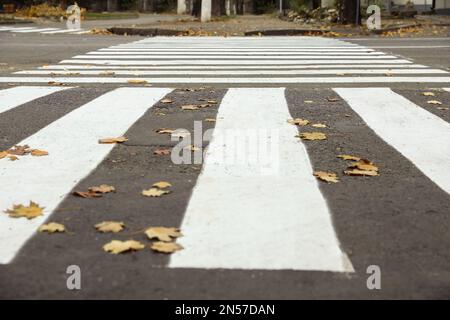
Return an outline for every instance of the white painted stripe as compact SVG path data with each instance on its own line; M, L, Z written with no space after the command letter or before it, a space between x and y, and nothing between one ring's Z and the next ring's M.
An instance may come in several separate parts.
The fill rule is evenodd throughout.
M358 48L352 49L264 49L244 49L242 48L230 49L226 47L222 48L221 47L204 49L194 48L188 49L184 48L180 49L175 49L171 47L166 47L164 48L145 48L147 49L139 48L118 48L120 49L106 48L100 49L95 52L228 52L226 51L235 52L339 52L343 53L358 52L373 52L376 50L370 49L362 49Z
M29 220L23 218L17 219L10 218L5 214L0 214L0 263L9 263L20 249L36 230L52 213L64 198L80 180L87 176L104 158L112 149L114 145L98 144L99 138L123 135L135 121L139 119L153 104L172 90L161 88L119 88L100 97L73 111L19 143L21 145L27 144L32 147L49 151L49 156L39 158L35 157L24 157L15 162L9 161L0 161L0 180L9 182L0 184L0 211L2 212L16 204L24 204L32 200L45 207L45 216Z
M388 88L339 88L335 90L365 122L374 132L408 159L420 170L443 190L450 194L450 124L437 116L425 110Z
M446 71L437 69L425 69L420 69L348 69L344 70L340 69L314 70L231 70L227 71L211 70L155 70L150 71L122 70L114 70L115 75L130 75L134 76L149 75L275 75L317 75L358 74L443 74L450 74ZM71 75L70 72L74 75L100 75L106 71L98 70L79 70L75 71L47 70L33 70L29 71L22 71L16 72L13 74L43 75Z
M0 83L47 83L53 81L64 83L126 83L130 80L135 79L145 80L149 83L161 83L165 84L174 83L231 83L241 83L266 84L270 83L275 84L300 83L450 83L450 77L397 77L393 76L365 77L347 77L344 76L340 77L256 77L252 78L246 77L209 77L165 77L143 78L135 78L131 77L125 78L97 77L0 77Z
M19 28L6 28L2 30L0 30L1 31L11 31L26 30L37 29L34 27L21 27Z
M58 29L60 30L52 31L46 31L41 33L46 34L55 34L64 33L68 33L76 31L80 31L82 29Z
M265 60L269 59L278 60L282 59L283 60L299 59L303 60L312 59L336 59L336 56L332 55L321 55L317 54L313 55L290 55L286 56L272 55L241 55L237 56L219 55L216 56L212 55L176 55L170 56L162 55L158 56L140 55L78 55L73 57L73 59L145 59L158 59L158 61L170 61L173 59L189 60L194 59L209 59L212 61L216 61L212 59L223 59L227 60L240 59L237 61L246 60ZM351 55L347 55L338 58L343 59L396 59L396 56L383 55L379 56Z
M445 90L449 92L450 92L450 88L442 88Z
M344 68L340 70L345 72L345 69L367 68L366 65L343 64L341 65L296 65L274 65L266 64L268 65L248 66L192 66L188 65L174 66L110 66L88 65L50 65L43 67L39 67L40 70L125 70L129 71L148 70L206 70L250 70L254 69L261 70L279 70L281 69L296 70L325 69L336 68ZM423 65L413 64L400 65L402 64L381 64L369 66L371 69L380 68L400 68L404 69L429 68Z
M16 30L12 32L23 33L32 33L45 31L58 30L57 28L44 28L40 29L24 30Z
M254 47L238 46L234 47L222 46L188 46L190 47L172 45L168 46L169 45L162 45L160 46L132 46L114 47L110 47L110 49L139 49L152 50L157 49L166 50L169 48L172 50L176 49L180 50L201 49L215 49L213 50L221 49L236 50L240 49L255 50L277 50L281 51L286 49L287 50L299 50L310 49L333 50L337 50L343 47L306 47L302 46L294 47L284 47L282 48L278 46L274 47ZM360 48L369 49L363 47L354 47L356 48Z
M144 52L136 51L111 52L99 51L89 52L84 55L91 56L106 56L110 57L123 56L160 56L164 57L169 56L190 56L201 55L206 57L213 56L224 56L224 51L205 52L199 51L197 52L189 50L190 51L148 51ZM381 52L307 52L287 52L265 51L250 51L248 52L226 52L226 56L249 56L254 57L261 56L275 56L279 55L294 56L303 56L307 55L328 56L332 55L335 56L365 56L369 58L373 56L380 56L385 54Z
M306 149L300 140L294 136L298 133L296 127L287 124L286 119L291 118L284 96L284 88L266 89L229 89L220 106L217 121L202 170L188 205L181 227L184 237L177 240L185 249L172 255L169 266L173 268L198 268L315 270L341 272L353 272L353 268L340 248L326 203L312 174L312 169ZM259 133L255 142L260 145L273 145L272 154L259 163L250 161L238 164L227 161L234 158L237 151L233 143L225 143L231 137L239 136L245 145L252 142L252 132ZM247 149L241 150L248 155ZM275 167L269 169L269 163Z
M421 49L440 48L450 48L450 45L440 45L438 46L370 46L370 48L385 48L402 49Z
M90 30L81 30L83 31L78 31L70 33L70 34L74 34L79 35L86 34L90 33Z
M275 65L290 64L297 64L301 65L308 64L364 64L368 65L375 64L383 64L387 63L394 64L409 64L413 62L403 59L381 60L383 59L377 60L373 59L367 60L338 60L334 59L328 60L299 60L285 60L281 61L277 60L257 60L259 61L243 60L234 61L226 60L193 60L189 61L189 65L261 65L270 64ZM63 60L59 63L66 64L92 64L115 65L125 65L129 66L142 65L185 65L187 60L168 60L164 61L154 60L93 60L71 59L69 60Z
M0 114L21 105L41 97L60 91L65 90L71 87L45 87L21 86L19 87L10 88L8 89L0 90Z

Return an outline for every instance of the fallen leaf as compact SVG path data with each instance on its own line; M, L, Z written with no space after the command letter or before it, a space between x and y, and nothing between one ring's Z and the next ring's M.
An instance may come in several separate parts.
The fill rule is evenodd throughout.
M133 79L126 81L130 84L145 84L149 83L145 80L139 79Z
M182 110L197 110L200 108L196 105L184 105L180 107Z
M183 148L185 149L193 152L201 150L202 149L198 147L193 145L189 145Z
M125 137L121 136L122 137L111 138L107 138L99 139L98 143L103 144L107 144L122 143L127 141L129 140Z
M324 124L318 123L314 124L313 123L312 127L319 128L326 128L328 127Z
M150 188L150 189L142 191L142 195L149 197L159 197L165 194L167 194L171 192L167 190L162 190L158 188Z
M166 155L170 155L171 151L171 149L167 149L159 148L160 149L155 149L153 152L153 154L161 156Z
M0 154L0 159L2 159L8 156L8 153L5 151L1 151Z
M315 101L310 100L305 100L304 103L309 104L315 103L313 102Z
M351 164L350 164L348 168L353 168L358 169L364 171L373 171L377 172L379 170L377 166L376 166L370 161L366 159L360 159L360 160Z
M305 132L300 134L296 136L299 137L304 140L323 140L327 139L327 137L324 133L320 132Z
M326 100L330 102L335 102L339 101L339 99L335 97L327 97Z
M203 121L208 122L216 122L216 119L212 118L207 118Z
M31 155L34 156L46 156L50 154L46 151L37 149L33 149L32 151L31 149Z
M37 217L43 215L43 209L45 209L41 207L36 203L30 200L29 206L19 205L13 205L13 209L6 210L6 214L7 212L11 218L17 218L24 217L28 219L32 219Z
M426 102L429 104L438 105L442 105L442 102L435 100L430 100Z
M168 104L172 103L173 101L173 100L166 98L167 99L163 99L162 98L161 103Z
M160 181L160 182L155 183L151 186L153 187L160 188L158 189L163 189L173 186L168 182L164 181Z
M8 158L10 161L15 161L19 159L18 157L13 155L9 155Z
M329 172L319 171L315 171L314 174L318 179L328 182L336 183L339 181L337 176L335 173Z
M168 242L170 242L175 238L182 236L179 229L178 228L156 227L149 227L145 232L149 239L157 239L161 241Z
M96 224L95 227L98 231L105 233L110 233L108 232L117 233L121 231L122 231L125 226L123 222L109 221L103 221L103 222Z
M115 192L116 191L114 186L106 185L107 184L103 184L99 186L97 186L89 187L89 192L100 193L104 194L105 193Z
M52 233L61 232L65 232L65 226L61 224L53 222L50 223L42 225L39 229L39 232L45 232Z
M159 241L153 243L150 248L155 251L162 253L172 253L179 250L182 250L183 248L182 246L172 242L163 242Z
M309 121L305 119L297 118L293 119L288 119L287 121L289 124L296 125L304 126L309 124Z
M156 130L156 133L163 134L171 134L175 131L172 129L164 128L160 128Z
M31 151L28 145L25 145L21 146L15 146L6 151L10 155L22 156L30 153Z
M105 72L100 72L99 75L110 76L115 75L115 72L111 71L103 71Z
M108 243L103 246L103 250L112 254L117 254L130 251L134 251L141 250L145 248L145 245L144 245L138 241L132 240L122 241L116 240L112 240L112 241Z
M340 158L344 160L348 160L357 161L361 160L361 158L356 156L350 155L338 155L337 158Z
M379 175L377 171L371 171L355 169L351 169L353 170L346 170L343 172L347 175L354 176L377 176Z
M64 84L60 82L54 81L50 81L49 80L48 85L59 86L64 86Z
M75 191L72 193L75 197L76 196L84 198L93 198L102 197L102 195L103 194L94 192L88 191L89 192L79 191Z
M422 95L425 96L434 96L436 95L432 92L423 92Z

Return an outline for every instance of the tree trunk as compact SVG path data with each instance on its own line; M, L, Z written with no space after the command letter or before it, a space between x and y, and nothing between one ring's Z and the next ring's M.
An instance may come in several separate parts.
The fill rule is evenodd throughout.
M186 6L186 0L177 0L177 14L180 15L186 14L187 7Z
M118 10L118 0L107 0L107 11L109 12L113 12Z
M358 13L359 7L359 0L345 0L343 4L343 16L342 14L343 19L343 23L350 24L358 24L358 26L361 22L361 18L359 12Z
M201 22L209 22L211 19L211 0L202 0L201 3Z

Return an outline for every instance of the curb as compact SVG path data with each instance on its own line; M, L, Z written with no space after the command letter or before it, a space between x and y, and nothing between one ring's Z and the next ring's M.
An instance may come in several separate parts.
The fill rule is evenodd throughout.
M114 34L119 35L134 35L154 37L157 36L176 36L181 34L185 32L185 31L165 29L153 28L136 28L116 27L111 27L113 28L108 28L107 30Z
M244 33L245 36L256 36L260 35L271 36L281 36L300 35L309 34L322 35L326 33L330 32L330 30L314 29L271 29L267 30L261 30L249 31Z

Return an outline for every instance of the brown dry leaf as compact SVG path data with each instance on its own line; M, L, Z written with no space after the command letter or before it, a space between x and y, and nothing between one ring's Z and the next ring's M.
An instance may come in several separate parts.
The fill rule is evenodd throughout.
M315 101L310 100L305 100L304 103L309 104L315 103L313 102Z
M111 221L103 221L103 222L96 224L95 227L98 231L105 233L110 233L108 232L117 233L123 230L125 226L123 222Z
M112 240L112 241L108 243L103 246L103 250L112 254L117 254L130 251L134 251L141 250L145 248L145 245L144 245L138 241L132 240L122 241L116 240Z
M158 227L149 227L145 232L149 239L157 239L161 241L168 242L170 242L175 238L182 236L179 229L178 228Z
M442 102L441 102L437 100L430 100L426 102L429 104L438 105L442 105Z
M75 197L76 196L84 198L93 198L102 197L102 194L100 193L88 191L89 192L79 191L75 191L72 193Z
M326 100L330 102L335 102L339 101L339 99L335 97L327 97Z
M125 137L121 136L122 137L111 138L107 138L99 139L98 143L101 144L105 144L122 143L127 141L129 140Z
M299 137L304 140L323 140L327 139L327 135L321 132L305 132L300 134L296 136Z
M40 227L38 231L41 232L55 233L58 232L65 232L66 230L64 225L58 223L52 222L51 223L45 224Z
M168 155L170 155L171 151L171 149L158 148L153 151L153 154L161 156Z
M184 105L180 107L182 110L197 110L200 108L196 105Z
M156 133L163 134L171 134L175 131L172 129L164 128L160 128L156 130Z
M168 188L172 186L169 182L163 181L159 181L161 182L157 182L152 185L152 187L159 188L159 189L163 189Z
M6 151L9 155L11 155L22 156L30 153L31 151L28 145L21 146L17 145L19 146L15 146Z
M42 156L46 156L50 154L46 151L44 150L35 149L31 150L31 152L32 157L33 156L38 156L36 157Z
M289 124L296 125L304 126L309 124L309 121L305 119L297 118L293 119L288 119L287 121Z
M88 189L90 192L99 193L106 193L115 192L116 190L114 186L106 185L107 184L103 184L99 186L88 187L90 188Z
M57 86L64 86L64 84L60 82L54 81L50 81L49 80L48 85Z
M149 83L145 80L141 79L133 79L126 81L130 84L145 84Z
M162 190L158 188L150 188L150 189L142 191L142 195L149 197L159 197L165 194L167 194L171 192L168 190Z
M0 159L2 159L8 156L8 152L4 151L1 151L0 154Z
M6 213L10 215L9 216L13 218L17 218L24 217L28 219L32 219L37 217L43 215L43 209L45 209L41 207L36 203L30 200L29 206L19 205L13 205L13 208L11 209L6 210Z
M200 148L194 145L189 145L183 148L187 150L188 150L193 152L201 150Z
M356 156L350 155L338 155L337 158L340 158L344 160L358 161L362 159L361 158Z
M360 160L351 164L350 164L348 168L353 168L365 171L373 171L378 172L379 168L370 161L366 159L360 159Z
M330 182L335 183L339 182L338 178L336 174L331 172L317 171L316 171L312 174L315 176L319 179L321 180L329 183Z
M422 95L425 96L434 96L436 95L432 92L423 92Z
M182 250L183 248L182 246L172 242L165 242L157 241L159 242L155 242L149 247L153 250L162 253L172 253L179 250Z
M343 172L347 175L354 176L377 176L379 175L377 171L371 171L365 170L354 169L350 170L346 170Z
M164 99L163 100L162 98L161 103L168 104L173 103L173 100L166 98Z
M13 155L9 155L8 158L10 161L15 161L19 159L18 157Z
M212 118L207 118L203 121L208 122L216 122L216 119Z
M317 124L313 124L312 127L319 128L327 128L327 125L319 123L315 123Z

